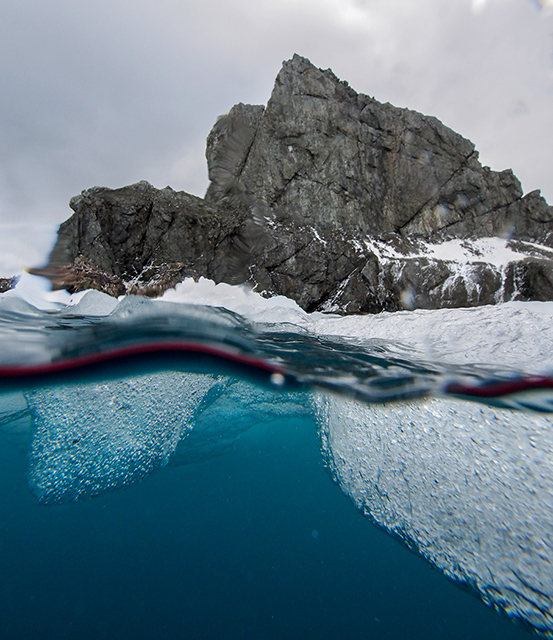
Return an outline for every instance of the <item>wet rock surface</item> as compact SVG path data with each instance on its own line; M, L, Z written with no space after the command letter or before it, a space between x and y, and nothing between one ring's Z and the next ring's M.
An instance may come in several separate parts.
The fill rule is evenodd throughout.
M14 288L17 282L17 278L15 277L11 277L13 278L0 278L0 293L3 293L9 290Z
M263 293L287 295L307 310L359 313L415 308L474 306L512 299L553 300L553 252L553 209L536 191L525 195L512 171L495 172L481 165L473 144L432 117L396 107L357 93L329 70L320 70L299 55L283 64L267 107L239 104L217 122L208 136L206 153L210 182L205 199L142 182L118 189L94 188L72 199L73 216L61 225L56 245L45 272L59 287L113 289L124 292L157 294L186 277L204 276L219 282L250 284ZM475 250L470 260L458 261L454 255L437 257L425 247L455 238L466 244L483 237L504 238L510 257L500 263ZM85 278L77 273L85 264L88 271Z

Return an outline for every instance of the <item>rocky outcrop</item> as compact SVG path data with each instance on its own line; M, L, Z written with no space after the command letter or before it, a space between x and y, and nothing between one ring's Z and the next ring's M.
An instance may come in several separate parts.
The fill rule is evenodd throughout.
M512 171L495 172L481 165L473 144L435 119L358 94L330 71L322 71L297 55L281 69L267 107L238 104L216 123L208 137L206 152L210 183L204 200L169 188L159 190L144 182L119 189L91 188L70 201L74 215L62 225L46 273L61 286L99 286L100 279L74 275L78 269L99 270L128 292L157 293L188 276L205 276L218 282L249 283L263 293L288 295L306 309L357 313L418 307L471 306L511 299L552 299L553 210L536 191L525 195ZM474 242L480 238L502 237L510 259L490 262ZM455 237L472 255L459 261L430 249Z
M304 58L297 56L285 63L276 80L275 88L266 108L239 104L217 123L208 138L207 157L211 183L206 196L209 201L222 202L227 192L248 194L250 201L281 219L330 231L337 231L357 238L394 232L406 237L473 236L501 235L552 243L553 211L536 191L523 197L521 185L511 171L494 172L480 164L473 144L432 117L378 102L373 98L357 93L330 71L320 71Z
M60 226L58 239L50 258L51 267L70 264L78 259L126 282L128 286L159 273L160 269L169 270L178 281L186 276L197 277L201 275L222 281L242 282L247 278L249 213L245 210L232 210L208 203L201 199L183 192L176 192L169 187L159 190L145 181L119 189L93 188L70 200L74 215Z
M9 290L14 288L17 282L17 278L15 277L11 277L13 278L0 278L0 293L3 293Z

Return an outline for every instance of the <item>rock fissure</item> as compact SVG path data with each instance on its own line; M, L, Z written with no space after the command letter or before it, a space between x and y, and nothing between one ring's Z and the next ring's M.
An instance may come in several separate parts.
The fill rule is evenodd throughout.
M297 177L303 177L298 170L287 180L279 192L273 197L272 202L272 206L275 206L286 193L290 185L294 182Z
M237 174L236 179L239 182L243 171L246 165L251 151L254 145L256 139L257 131L260 125L258 124L252 137L252 139L245 152L243 160L239 166Z
M439 202L440 194L455 178L460 172L466 169L471 159L479 154L475 151L474 151L466 157L458 168L454 170L452 174L440 185L436 188L436 193L431 196L427 201L423 203L415 213L404 223L397 227L396 231L399 232L405 228L414 220L426 209L429 207L432 202Z
M273 272L280 268L282 265L296 257L301 253L308 247L313 244L315 238L312 238L303 245L296 249L290 254L278 262L273 265L266 265L265 267L268 272Z
M299 93L298 96L303 97L314 98L324 100L328 100L328 96L323 95L319 94L309 93Z

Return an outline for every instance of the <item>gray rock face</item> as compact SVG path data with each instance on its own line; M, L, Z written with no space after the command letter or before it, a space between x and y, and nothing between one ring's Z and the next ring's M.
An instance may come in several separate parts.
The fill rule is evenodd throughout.
M368 96L358 94L329 71L320 71L304 58L297 56L283 65L266 108L238 105L215 126L208 139L207 158L212 183L205 198L219 202L233 180L235 191L249 194L253 202L274 212L277 218L358 237L393 232L406 236L434 237L438 235L471 236L505 235L551 243L553 211L536 191L523 197L520 184L511 171L495 172L480 165L474 145L432 117L380 103Z
M74 277L75 260L117 279L125 291L157 293L187 276L202 276L231 283L248 282L262 292L291 296L305 309L357 313L418 307L472 306L510 299L553 299L553 252L553 210L536 191L523 196L521 186L511 171L495 172L480 165L474 145L433 118L358 94L330 71L323 71L296 55L281 69L267 107L238 104L217 122L208 136L206 153L211 184L204 200L167 188L159 190L144 182L117 190L92 188L70 202L75 214L62 225L47 271L60 287L71 278L75 290L92 279ZM453 237L466 240L496 236L510 239L510 251L520 253L508 264L493 264L483 255L462 263L434 256L425 243L439 243Z
M11 278L0 278L0 293L3 293L11 289L15 286L17 282L17 278L13 277Z
M242 282L248 278L247 265L249 261L248 214L246 210L223 208L183 192L175 192L169 187L159 190L145 181L118 189L92 188L71 199L70 205L74 212L73 216L61 225L48 267L33 272L47 274L59 287L69 285L70 290L97 286L107 291L99 279L107 278L113 287L121 287L129 292L147 282L154 293L174 285L185 277L198 277L202 275L219 281Z

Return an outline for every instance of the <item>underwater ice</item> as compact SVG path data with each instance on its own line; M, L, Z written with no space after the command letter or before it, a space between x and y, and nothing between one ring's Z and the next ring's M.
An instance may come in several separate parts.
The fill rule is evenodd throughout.
M192 429L194 413L206 393L216 382L212 376L186 375L171 373L164 373L99 384L95 383L68 385L26 392L25 396L34 419L34 432L29 459L29 486L40 503L47 504L74 501L99 494L114 488L134 483L167 464L179 441Z
M436 399L390 405L366 406L341 398L319 396L316 401L324 455L336 481L359 509L376 523L396 535L451 578L471 587L488 603L530 623L537 630L551 633L553 629L553 424L551 418L540 415L500 410L467 402Z
M315 415L318 422L323 456L336 482L368 518L402 540L449 577L471 587L485 602L525 621L544 633L553 631L553 425L549 416L502 410L466 402L439 399L369 406L347 399L320 394L286 394L264 390L242 381L211 375L163 373L99 385L95 383L24 392L34 423L29 459L29 487L42 504L57 504L97 495L114 488L127 486L168 464L189 464L211 457L233 444L245 431L261 421L276 423L283 417ZM22 404L12 401L12 420L21 419ZM4 412L5 424L1 428L6 432L10 417Z

